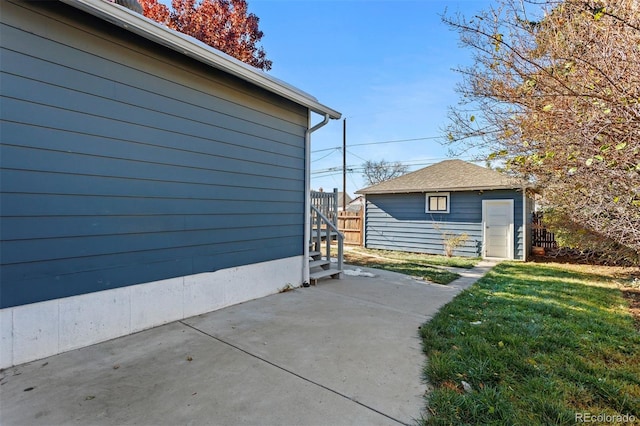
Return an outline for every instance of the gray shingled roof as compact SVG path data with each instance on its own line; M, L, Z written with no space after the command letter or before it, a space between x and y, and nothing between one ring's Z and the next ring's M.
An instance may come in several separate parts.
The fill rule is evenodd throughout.
M528 185L523 182L496 171L460 160L454 159L443 161L388 181L384 182L356 191L359 194L397 193L420 192L478 190L507 189L523 188Z

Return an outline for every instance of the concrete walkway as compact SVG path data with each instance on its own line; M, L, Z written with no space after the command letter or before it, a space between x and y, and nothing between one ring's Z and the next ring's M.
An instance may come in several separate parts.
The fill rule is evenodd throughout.
M229 307L224 309L4 370L0 374L0 424L5 425L381 425L413 424L422 414L426 385L420 380L424 360L417 328L433 316L441 307L487 272L496 263L484 262L447 286L424 283L400 274L368 269L376 277L348 276L341 280L326 280L311 288L302 288Z

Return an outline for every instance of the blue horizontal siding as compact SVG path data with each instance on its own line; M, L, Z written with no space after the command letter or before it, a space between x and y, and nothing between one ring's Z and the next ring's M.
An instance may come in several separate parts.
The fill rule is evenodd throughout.
M308 109L175 54L59 3L10 3L3 4L0 57L2 142L0 146L0 254L0 307L8 307L299 255L303 254L304 206L304 135L308 122Z
M170 199L130 197L88 197L60 194L45 195L37 194L10 194L4 193L0 199L3 216L37 216L42 217L68 215L119 215L124 216L166 214L194 215L199 214L233 214L238 215L251 213L257 211L264 215L296 213L301 216L303 207L302 202L296 203L272 202L253 202L246 200L218 200L212 199L204 200L192 199L187 202L183 200Z
M140 61L141 56L135 52L136 46L124 46L110 43L87 32L75 33L86 40L85 44L75 42L67 44L67 35L50 33L45 36L24 31L20 28L3 24L1 28L3 39L3 79L10 78L30 80L29 85L36 85L44 90L57 90L65 95L63 99L54 99L34 93L27 95L48 105L54 102L69 105L71 110L76 110L79 104L65 100L68 96L89 98L96 107L96 115L120 117L127 121L139 122L122 113L121 105L127 105L139 112L147 110L157 113L147 119L161 127L173 128L163 120L175 117L224 129L242 129L245 134L266 137L279 144L286 143L299 148L296 135L301 131L301 123L284 122L277 116L256 108L256 104L265 100L257 99L253 105L247 102L252 98L250 92L230 99L207 90L206 86L217 88L224 84L197 73L174 61L167 66L167 62L158 57L156 70L135 69L120 61ZM91 48L93 42L110 51L102 54ZM21 99L26 95L18 91L17 99ZM38 52L33 52L33 46L38 46ZM9 91L6 96L11 96L16 91ZM115 102L117 108L107 108ZM74 44L72 55L69 44ZM32 15L35 23L39 18ZM92 113L93 108L83 112ZM123 73L128 78L122 79ZM186 59L180 58L186 64Z
M427 213L425 193L389 194L377 194L367 195L365 233L365 245L369 248L419 252L433 254L444 254L444 241L445 235L451 236L466 233L469 239L453 253L460 256L480 256L483 242L482 221L482 201L493 199L514 199L515 248L514 248L515 258L521 259L523 253L522 192L514 190L489 190L487 191L466 191L450 193L450 213L444 214Z
M232 180L228 185L216 184L212 182L177 182L158 179L157 175L152 179L145 180L140 178L87 175L83 174L57 173L27 170L3 169L0 175L2 181L1 187L11 189L11 193L26 194L52 194L86 196L134 197L195 200L244 200L274 202L299 202L299 193L293 185L299 186L299 182L289 178L290 189L265 188L258 185L254 188L249 188L235 184ZM170 170L174 173L168 177L181 178L173 166L155 167L159 172L164 168ZM108 167L110 161L103 161L103 167ZM120 161L111 161L115 164L122 165ZM91 161L84 161L90 165L95 163ZM77 157L73 154L67 155L72 158ZM1 150L0 155L7 151ZM42 160L43 155L38 161Z
M211 154L214 148L219 148L227 157L234 158L249 156L249 160L267 162L277 155L283 167L297 167L296 158L301 153L301 147L293 147L286 144L278 144L276 153L272 153L273 140L263 136L241 133L183 117L160 113L156 111L129 106L123 109L121 103L83 95L69 98L65 95L66 89L46 90L52 88L31 80L26 80L3 74L3 85L7 84L8 88L3 91L3 105L8 109L3 120L17 123L33 125L48 129L69 130L76 133L107 137L136 143L130 143L131 147L144 151L144 142L155 145L164 145L156 140L164 141L176 154ZM16 98L25 87L30 87L30 92L21 99ZM237 124L244 132L250 123L243 121ZM181 144L169 143L178 140ZM32 114L34 118L24 119ZM269 129L264 127L255 131ZM226 125L232 125L228 119ZM102 107L103 103L111 103Z
M240 227L187 231L123 234L42 239L38 240L38 252L33 252L33 240L24 240L2 241L0 245L3 255L3 266L28 262L35 262L59 259L79 258L85 256L98 256L129 252L150 251L185 247L199 247L237 242L247 242L252 244L278 236L298 236L299 226L295 225L275 227L262 226L256 227Z
M108 215L102 216L95 215L81 216L48 216L45 222L41 216L34 216L4 217L0 231L0 239L4 241L76 237L91 236L169 232L187 232L204 230L219 229L267 227L281 227L289 225L302 226L302 218L297 214L274 214L266 215L258 213L240 214L198 214L190 215L182 214L123 216Z
M225 244L213 244L209 247L201 246L171 250L157 250L153 252L129 252L118 255L80 258L34 263L28 275L23 275L24 269L16 265L3 266L3 281L19 282L20 286L3 285L2 296L3 302L12 301L11 306L15 306L33 303L34 299L33 291L37 291L38 300L49 300L124 286L131 282L132 277L144 277L146 283L178 276L186 276L198 271L206 272L246 264L246 259L252 259L256 262L273 260L290 256L290 247L299 244L300 238L296 237L277 237L258 245L237 242ZM27 292L24 288L32 290ZM88 289L87 283L91 284Z
M120 156L115 152L110 156L93 153L87 148L78 151L71 146L65 152L64 147L49 149L36 146L44 139L30 139L33 127L23 126L23 136L15 137L20 133L14 133L14 126L7 126L7 134L1 149L3 168L7 170L22 170L31 172L69 174L69 167L73 166L74 175L96 176L150 181L159 180L170 182L206 185L226 182L231 186L263 188L280 188L284 190L299 190L299 177L305 173L303 169L289 169L272 164L261 164L240 159L231 159L218 155L193 155L193 164L187 161L189 156L183 156L161 148L154 150L153 146L145 146L146 155L136 158L129 157L124 153ZM77 140L83 140L82 135L65 132L50 131L46 140L64 141L70 145ZM118 143L108 139L84 137L85 143L103 144L103 150L113 146L115 150L119 149ZM39 141L30 146L20 145L25 139ZM131 156L135 156L136 147L133 147Z
M454 255L475 257L480 255L479 251L482 238L482 229L481 224L459 222L454 224L445 222L421 221L415 221L409 222L390 219L378 221L367 214L367 221L365 233L366 237L366 247L371 248L417 252L440 255L444 254L444 235L459 235L465 232L468 236L468 240L455 251ZM367 210L376 208L368 205Z

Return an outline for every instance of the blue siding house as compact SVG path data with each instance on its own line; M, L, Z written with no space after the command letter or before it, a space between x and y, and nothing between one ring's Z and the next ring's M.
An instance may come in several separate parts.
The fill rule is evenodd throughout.
M309 145L311 132L341 115L309 95L197 41L154 22L120 5L100 0L69 0L45 2L3 0L0 5L1 138L0 155L0 369L277 292L286 285L298 286L308 280ZM311 128L312 112L325 119Z
M529 250L529 238L534 202L528 195L528 186L501 173L460 160L447 160L388 181L362 189L356 192L365 195L365 247L369 248L438 254L444 254L444 238L465 234L469 237L453 254L461 256L526 260Z

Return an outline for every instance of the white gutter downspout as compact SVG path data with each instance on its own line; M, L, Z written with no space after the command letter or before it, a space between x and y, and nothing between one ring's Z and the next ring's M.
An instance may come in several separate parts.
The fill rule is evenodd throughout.
M311 162L310 156L311 150L311 134L328 123L330 118L328 112L324 117L323 121L310 128L305 131L305 190L304 211L305 215L304 224L304 241L303 278L302 282L304 286L308 286L310 273L309 268L309 245L311 234L310 225L310 196L311 170L310 172ZM309 119L309 126L311 123L311 113Z

